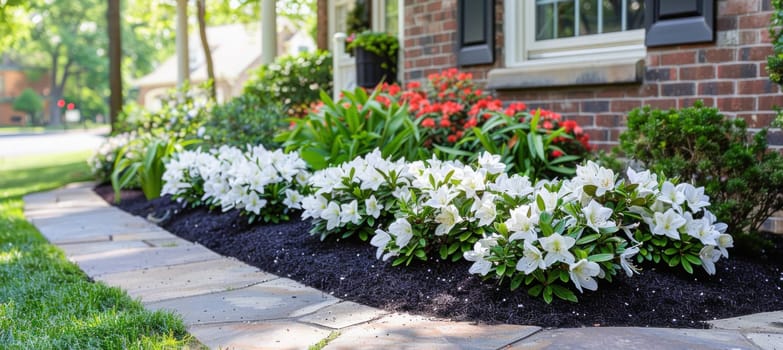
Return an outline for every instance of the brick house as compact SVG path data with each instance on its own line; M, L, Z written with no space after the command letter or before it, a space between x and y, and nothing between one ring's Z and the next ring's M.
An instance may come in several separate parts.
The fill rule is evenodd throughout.
M27 88L31 88L44 97L48 90L48 77L45 76L34 81L29 78L22 67L4 59L0 64L0 126L17 125L27 125L27 114L23 112L15 111L13 105L14 100L21 92ZM45 100L43 112L47 111ZM44 119L48 118L44 114Z
M428 74L454 67L469 72L497 96L506 101L524 101L528 106L550 109L579 122L589 134L593 143L603 150L613 148L626 124L626 116L630 110L645 105L666 109L687 107L699 98L708 106L716 106L726 115L745 119L751 129L768 126L775 116L774 106L783 106L783 95L778 86L769 81L766 71L766 57L773 53L768 30L772 9L768 0L420 0L366 0L371 6L372 30L393 32L401 39L400 76L403 82L426 79ZM329 34L346 30L341 22L349 12L352 0L329 1ZM770 146L783 148L783 133L778 129L769 132ZM767 228L783 232L783 220Z
M470 72L504 101L524 101L530 106L548 108L576 120L588 130L592 141L604 150L614 146L625 124L625 115L634 108L647 105L659 108L678 108L691 105L697 98L729 115L746 119L751 127L765 127L775 116L773 105L783 105L783 97L778 86L770 82L765 70L767 56L773 53L767 28L772 10L769 0L605 0L601 2L580 0L372 0L372 30L385 30L399 35L402 45L400 72L403 81L422 80L429 74L453 67ZM340 21L349 12L351 0L330 0L330 33L345 30ZM783 133L770 132L771 145L783 146Z

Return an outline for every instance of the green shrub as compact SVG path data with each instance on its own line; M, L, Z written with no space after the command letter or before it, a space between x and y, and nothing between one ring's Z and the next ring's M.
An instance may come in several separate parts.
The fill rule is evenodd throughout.
M290 55L278 57L274 63L260 67L254 78L245 85L244 93L266 98L270 101L275 101L281 105L288 116L302 116L306 115L311 104L318 102L321 98L319 93L322 89L330 96L332 92L332 54L324 50L318 52L304 52L297 55Z
M204 87L192 88L187 84L180 89L171 89L167 95L162 98L160 110L151 112L137 105L132 104L126 105L121 116L120 121L116 126L116 132L125 132L136 131L140 133L149 132L166 134L172 137L182 139L196 136L199 130L206 122L213 103L206 95Z
M275 135L286 126L283 113L280 107L264 98L250 94L243 94L221 105L215 106L205 126L205 138L213 145L217 146L224 145L241 146L261 144L268 148L274 148L280 145L273 140Z
M773 213L783 208L783 159L779 153L767 150L766 129L759 132L753 137L749 137L744 120L727 118L720 114L717 109L704 107L700 101L694 107L671 111L652 110L648 107L632 111L628 117L628 130L620 135L620 148L627 156L643 162L649 169L667 176L678 176L682 181L705 187L706 192L712 200L711 209L720 220L727 223L733 232L756 232Z
M147 134L134 140L118 151L111 177L112 186L115 192L116 201L119 202L121 189L128 188L135 183L139 183L145 196L148 200L160 197L163 184L162 176L165 170L165 164L169 158L177 152L182 151L184 147L197 142L196 140L187 141L167 136L155 136L151 134Z
M317 170L352 160L356 157L370 153L376 148L380 149L383 157L390 157L394 159L404 158L409 160L427 158L429 153L421 147L421 140L417 124L410 118L406 107L392 102L387 106L377 101L376 96L380 93L377 89L370 95L360 87L353 92L344 91L344 97L337 101L332 101L324 91L321 96L324 105L304 118L294 120L294 128L281 133L276 137L276 141L283 142L287 152L297 150L312 169Z

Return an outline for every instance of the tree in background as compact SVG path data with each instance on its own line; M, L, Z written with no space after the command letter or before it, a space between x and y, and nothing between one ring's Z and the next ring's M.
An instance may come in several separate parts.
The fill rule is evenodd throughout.
M43 110L43 98L36 92L30 88L26 88L14 101L12 106L14 110L24 112L28 114L30 123L36 125L40 123L40 114Z

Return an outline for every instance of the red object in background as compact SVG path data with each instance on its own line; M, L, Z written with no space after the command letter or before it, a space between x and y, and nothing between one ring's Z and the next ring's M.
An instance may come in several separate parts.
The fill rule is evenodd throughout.
M65 104L65 100L61 99L57 101L57 105L59 108L63 108L64 107L66 103Z
M67 110L73 110L75 107L74 103L68 103L67 106Z

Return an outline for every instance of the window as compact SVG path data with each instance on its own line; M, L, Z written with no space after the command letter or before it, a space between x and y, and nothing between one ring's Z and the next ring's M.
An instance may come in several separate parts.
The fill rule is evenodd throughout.
M639 57L644 57L644 0L506 0L507 45L507 66L519 65L525 62L543 59L583 60L587 56L595 56L624 53Z

